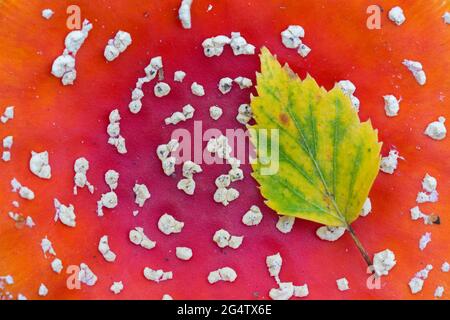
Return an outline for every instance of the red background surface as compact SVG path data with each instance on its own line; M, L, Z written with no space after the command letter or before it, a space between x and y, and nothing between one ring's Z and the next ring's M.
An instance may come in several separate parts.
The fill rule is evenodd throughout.
M30 298L39 298L37 293L40 282L47 284L50 299L160 299L165 292L178 299L265 299L275 283L265 267L265 256L280 252L284 259L281 280L309 285L311 299L389 299L432 298L435 287L440 284L450 291L450 275L439 271L442 262L449 260L450 150L448 139L438 142L422 135L426 125L441 115L449 117L450 27L442 22L441 15L450 8L439 1L383 1L382 30L367 30L366 25L368 1L237 1L195 0L192 9L192 30L183 30L177 18L178 0L156 1L77 1L83 16L95 25L77 56L78 77L74 86L64 87L50 73L51 63L62 51L66 28L66 8L72 1L3 1L0 5L0 110L8 105L16 105L16 118L0 128L0 137L13 134L12 162L0 164L0 275L12 274L16 284L7 288L14 294L21 293ZM383 154L395 147L405 159L393 176L380 173L370 193L374 212L354 223L354 228L369 252L373 253L389 248L396 253L397 265L387 277L382 277L382 290L366 289L366 266L348 234L334 244L321 241L314 235L318 224L297 220L291 234L283 235L274 228L278 216L264 205L248 166L244 166L246 180L234 184L242 196L226 208L212 201L215 177L227 170L228 166L204 166L204 173L196 175L197 189L193 198L175 189L181 175L179 166L175 178L164 176L155 153L157 145L168 141L173 128L193 128L193 120L174 127L164 125L163 119L189 102L196 108L195 120L202 120L204 128L240 128L235 119L238 105L249 101L249 91L235 88L226 96L221 95L216 86L221 77L242 75L254 79L259 66L258 55L234 57L229 47L220 57L207 59L200 44L206 37L238 31L256 47L266 46L303 77L307 72L329 90L338 80L349 79L357 85L356 95L361 101L360 118L370 118L384 143ZM170 95L161 99L153 97L151 84L145 87L144 107L137 116L128 112L130 93L152 56L163 56L165 74L172 88ZM65 274L56 275L41 252L40 240L47 234L64 266L86 262L100 279L94 287L82 286L82 290L67 290ZM426 171L438 179L439 203L420 206L423 211L441 215L441 225L428 226L410 219L409 213ZM20 213L34 217L37 227L18 229L7 214L18 195L10 191L9 181L14 177L36 192L36 200L21 200ZM118 208L106 211L103 219L96 216L96 202L107 189L102 177L109 168L120 172ZM306 59L281 45L279 33L290 24L300 24L307 30L304 42L313 49ZM109 112L115 108L120 109L122 134L127 140L128 155L119 155L107 142L106 126ZM76 197L72 196L74 159L84 155L92 164L87 177L96 187L94 196L82 189ZM107 64L102 54L106 42L120 29L130 32L134 43L114 62ZM30 151L49 150L53 176L50 181L41 180L28 171ZM73 229L53 222L55 197L65 204L74 203L78 225ZM219 249L212 240L213 232L222 227L233 234L246 236L239 250ZM157 219L167 211L186 224L182 233L165 237L157 228ZM157 242L157 247L150 251L135 246L128 241L128 230L141 225L149 237ZM406 283L429 262L435 266L421 293L412 296ZM148 185L152 196L138 216L131 216L136 207L132 190L135 181ZM427 84L421 88L401 63L404 58L421 61L428 76ZM208 272L229 265L238 272L235 283L208 284ZM142 273L144 266L174 271L174 279L158 284L146 280ZM253 203L262 208L265 217L259 226L250 228L241 224L241 217ZM399 117L385 117L382 97L387 93L403 98ZM97 250L98 241L103 234L108 235L111 248L118 255L115 263L107 263ZM399 2L407 17L406 23L398 28L387 19L387 10ZM191 261L181 262L175 256L175 246L192 246L195 255ZM224 116L217 122L209 119L208 108L215 103L224 109ZM205 85L206 97L194 97L189 86L194 80ZM427 231L432 232L432 241L422 253L417 246L420 236ZM126 289L115 297L109 290L112 282L122 280ZM347 277L351 290L338 292L335 279ZM177 69L187 73L184 83L173 83L172 76ZM52 8L56 13L50 21L40 17L43 8ZM210 2L214 9L206 11Z

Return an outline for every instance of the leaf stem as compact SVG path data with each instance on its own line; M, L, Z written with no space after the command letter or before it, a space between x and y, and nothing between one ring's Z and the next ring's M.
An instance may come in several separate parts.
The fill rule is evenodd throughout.
M347 229L355 243L357 247L362 255L368 266L372 266L372 261L367 252L358 238L355 233L353 228L352 228L350 224L348 224L347 227Z

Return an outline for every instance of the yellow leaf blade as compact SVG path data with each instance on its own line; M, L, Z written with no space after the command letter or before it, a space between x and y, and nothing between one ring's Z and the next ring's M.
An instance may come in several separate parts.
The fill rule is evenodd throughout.
M287 66L283 67L264 47L260 56L261 62L261 72L257 76L257 96L252 97L251 105L256 124L250 127L251 139L257 150L257 161L252 164L254 178L259 182L261 193L266 200L266 204L280 214L301 218L332 226L346 226L356 219L378 172L381 145L378 141L377 133L369 122L361 123L349 100L339 89L335 88L328 92L319 86L313 78L308 75L304 80L299 79ZM268 167L277 168L276 173L268 174L264 172Z

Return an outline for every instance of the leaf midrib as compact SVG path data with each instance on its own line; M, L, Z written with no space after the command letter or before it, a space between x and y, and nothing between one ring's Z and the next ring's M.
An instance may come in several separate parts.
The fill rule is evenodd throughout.
M313 187L321 194L327 198L327 194L322 191L312 180L312 178L305 173L304 170L299 167L297 163L290 158L285 152L280 149L281 153L286 156L286 161L292 165L310 184ZM303 149L303 147L297 140L294 136L277 122L265 111L262 106L259 111L264 114L269 121L280 130L282 131L290 138L301 148ZM327 211L320 207L321 211L339 220L342 220L340 216L337 216L331 213L329 210ZM303 199L310 204L314 206L318 206L308 201L304 198Z
M316 159L312 154L308 143L303 133L303 129L298 118L296 116L292 111L292 100L290 87L288 87L288 102L286 108L288 113L292 119L297 130L306 148L306 152L310 158L323 185L326 193L324 194L330 201L333 205L339 217L337 218L344 223L345 227L348 227L348 223L345 217L341 212L338 206L334 197L331 193L321 170ZM334 177L335 173L336 158L333 155L333 181L335 181ZM333 138L333 153L336 149L337 143ZM301 146L299 142L294 139L295 142ZM335 131L336 129L336 120L335 122Z

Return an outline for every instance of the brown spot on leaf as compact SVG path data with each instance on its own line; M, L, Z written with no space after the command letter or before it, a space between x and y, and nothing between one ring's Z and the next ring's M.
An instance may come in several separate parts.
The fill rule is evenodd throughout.
M287 124L289 122L289 118L287 114L283 113L281 113L280 116L280 120L282 124Z

